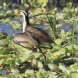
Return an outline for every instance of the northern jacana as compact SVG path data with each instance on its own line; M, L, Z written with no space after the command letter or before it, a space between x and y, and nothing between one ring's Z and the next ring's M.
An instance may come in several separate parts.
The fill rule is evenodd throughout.
M31 35L35 37L35 39L36 39L41 43L45 42L50 43L52 43L53 42L51 38L50 37L47 32L40 28L34 27L30 25L29 18L28 11L26 12L22 10L21 9L20 15L23 16L23 33L29 32Z

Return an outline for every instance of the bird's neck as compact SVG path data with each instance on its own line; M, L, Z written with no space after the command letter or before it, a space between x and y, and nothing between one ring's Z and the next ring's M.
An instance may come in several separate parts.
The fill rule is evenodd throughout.
M30 25L29 16L28 10L26 10L27 15L26 18L27 25Z
M26 30L27 26L31 25L30 24L29 20L29 16L27 12L27 16L25 15L23 15L23 34Z
M23 16L23 33L25 32L27 25L26 18L27 17Z

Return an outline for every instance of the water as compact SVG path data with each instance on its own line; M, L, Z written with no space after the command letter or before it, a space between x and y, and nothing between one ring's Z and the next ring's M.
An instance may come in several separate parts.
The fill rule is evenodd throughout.
M63 27L62 29L66 31L71 30L73 28L67 27Z
M22 30L18 30L18 29L14 31L13 30L10 24L0 24L0 30L8 34L8 36L13 36L15 34L22 33Z
M1 72L2 75L7 75L8 73L9 72L5 69L4 68Z
M78 42L78 34L75 34L75 38Z
M63 23L61 27L62 27L63 30L67 31L72 29L70 23Z
M10 24L0 24L0 29L4 32L8 34L8 36L12 36L14 33L14 32Z

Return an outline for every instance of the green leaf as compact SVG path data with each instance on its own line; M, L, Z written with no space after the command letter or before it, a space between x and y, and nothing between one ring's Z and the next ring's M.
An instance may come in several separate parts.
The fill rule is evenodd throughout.
M61 45L62 41L62 39L56 39L55 42L57 45Z
M9 16L13 13L12 12L10 9L9 11L7 11L5 15L8 16Z
M38 67L39 68L43 68L43 64L42 63L38 61L37 63Z
M71 3L73 2L68 2L66 5L66 7L71 8L73 4Z
M48 64L48 66L50 69L55 71L55 69L56 71L58 67L56 66L58 65L52 64Z
M14 74L12 74L7 78L16 78Z
M0 40L0 46L8 45L9 43L7 39L4 39Z
M76 73L71 73L72 78L78 78L78 72Z
M36 77L39 78L48 78L48 72L43 69L40 69L38 73L36 73Z
M0 48L0 54L9 54L9 52L7 48Z
M66 46L67 49L71 51L73 50L73 46L71 45L72 46L68 46L70 45Z
M18 74L19 71L16 69L11 69L11 72L14 74Z
M61 58L65 56L65 51L63 50L59 50L61 51L58 51L53 54L53 57L59 59L57 58Z
M49 72L49 77L47 78L58 78L58 77L55 72L55 75L53 72Z
M76 64L70 65L71 72L77 72L78 70L77 71L78 67L78 63L74 63Z
M78 45L73 45L73 48L76 50L78 50Z
M70 72L64 65L60 64L59 65L59 70L60 68L62 72L66 74L70 74Z
M56 17L58 18L55 19L60 20L64 19L64 17L63 13L56 13Z
M47 5L48 0L38 0L39 3L43 5L41 6L44 7Z
M33 53L33 54L35 58L39 58L41 54L42 53Z
M34 70L26 70L25 75L25 76L29 77L27 76L30 76L34 74Z

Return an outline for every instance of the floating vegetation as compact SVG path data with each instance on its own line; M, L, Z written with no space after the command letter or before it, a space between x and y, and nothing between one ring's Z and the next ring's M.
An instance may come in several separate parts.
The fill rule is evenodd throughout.
M4 6L0 6L0 44L0 77L3 78L78 78L78 37L76 37L74 36L78 34L77 32L78 30L78 7L74 7L72 2L67 3L65 7L62 7L62 9L59 9L59 7L51 7L54 9L49 9L49 10L45 7L47 7L47 0L38 0L28 1L30 2L28 3L23 0L22 5L18 5L10 3L7 5L6 6L6 2L2 5ZM45 43L41 45L40 45L39 49L40 47L42 51L46 57L46 63L44 66L44 60L45 60L43 56L35 46L35 48L34 50L30 50L15 43L13 39L15 34L22 33L22 21L21 17L18 16L20 11L20 8L17 7L20 7L24 9L24 10L29 9L29 16L31 24L35 24L35 26L40 27L38 26L42 27L45 23L47 26L48 27L44 27L44 30L48 31L51 36L51 37L54 42L54 43L49 44ZM26 7L29 7L29 3L31 4L31 9Z

